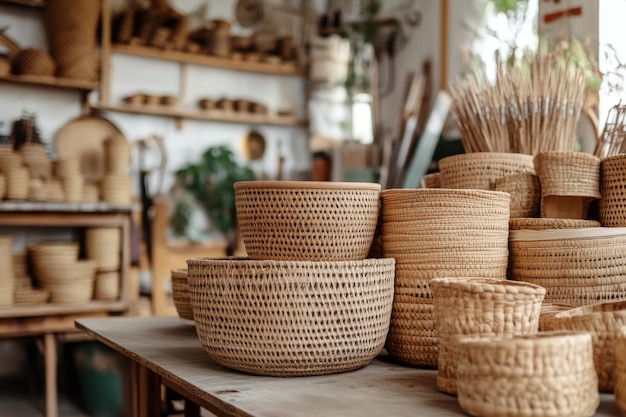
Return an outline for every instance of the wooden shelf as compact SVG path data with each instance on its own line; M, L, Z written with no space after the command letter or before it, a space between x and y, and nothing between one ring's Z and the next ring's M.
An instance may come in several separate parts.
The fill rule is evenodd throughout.
M67 213L119 213L117 212L128 213L133 209L133 206L127 205L115 205L104 202L90 203L47 202L25 201L2 201L0 204L0 212L44 212Z
M142 46L119 44L112 44L112 51L127 54L146 57L173 61L177 62L235 70L280 75L305 76L306 71L293 63L277 65L260 62L254 62L224 58L214 56L175 51L171 51Z
M27 7L40 8L45 8L47 3L43 0L0 0L0 5L11 5Z
M266 125L277 126L307 126L308 122L292 116L262 115L252 114L240 114L233 112L222 112L218 110L205 111L167 107L149 106L109 105L94 105L92 108L99 110L169 117L179 119L187 119L211 121L229 123L242 123Z
M81 305L68 305L48 303L34 306L15 306L7 308L0 308L0 319L13 318L33 317L57 315L69 315L93 313L106 312L123 312L127 310L128 306L126 302L120 301L94 301Z
M98 88L98 83L83 80L69 79L46 76L22 75L2 75L0 78L0 82L6 82L18 84L48 87L61 89L83 91L88 92Z

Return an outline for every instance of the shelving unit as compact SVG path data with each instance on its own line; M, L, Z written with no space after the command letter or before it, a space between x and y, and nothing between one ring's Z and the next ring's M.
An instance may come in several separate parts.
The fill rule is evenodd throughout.
M98 89L98 83L88 81L44 76L22 75L0 75L0 82L34 86L39 87L47 87L63 89L75 90L83 92L89 92Z

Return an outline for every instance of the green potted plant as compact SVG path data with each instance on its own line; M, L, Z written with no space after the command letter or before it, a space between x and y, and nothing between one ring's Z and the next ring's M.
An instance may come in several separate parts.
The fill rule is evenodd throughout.
M198 162L191 162L180 168L176 173L177 183L199 206L203 211L208 221L213 225L223 234L227 241L227 256L233 255L237 240L236 227L237 229L234 184L239 181L255 180L255 173L250 167L239 164L232 150L225 146L214 146L207 149L202 155ZM174 231L180 234L188 235L187 230L189 223L191 210L190 203L181 198L176 203L171 221Z

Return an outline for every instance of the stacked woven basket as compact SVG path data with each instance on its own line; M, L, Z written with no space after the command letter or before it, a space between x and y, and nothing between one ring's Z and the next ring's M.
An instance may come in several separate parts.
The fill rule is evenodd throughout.
M366 259L373 240L379 213L380 188L378 184L301 182L258 182L235 183L238 224L250 259L188 259L188 279L193 313L199 338L209 356L217 362L230 368L255 374L282 376L318 375L349 371L367 365L383 348L389 325L393 297L394 259Z
M120 290L121 247L121 229L114 227L103 227L99 228L90 228L86 230L85 237L85 245L87 258L96 262L96 270L94 296L95 300L112 300L118 298Z
M120 135L115 135L108 138L104 141L105 161L105 174L100 182L100 193L103 201L114 204L122 204L126 205L132 203L132 178L129 174L129 169L131 161L131 147L125 138Z

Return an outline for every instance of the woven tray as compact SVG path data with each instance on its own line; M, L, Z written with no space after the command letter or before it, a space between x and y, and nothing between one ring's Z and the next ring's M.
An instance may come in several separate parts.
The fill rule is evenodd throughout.
M617 301L583 306L556 314L553 318L550 326L555 330L571 330L588 332L592 334L594 363L598 379L598 389L602 392L614 393L615 384L615 369L614 340L618 330L626 324L626 301Z
M533 163L533 157L530 155L514 153L482 152L476 152L443 157L438 164L440 175L441 188L495 190L496 181L501 178L512 174L525 173L535 174L535 169Z
M602 197L599 203L599 219L603 226L608 227L622 227L626 226L626 206L624 203L626 200L626 155L620 154L602 159L600 166L600 189Z
M194 319L189 289L187 274L187 269L175 269L171 271L171 273L173 300L177 313L181 319L193 321Z
M382 350L389 325L393 296L393 282L395 261L391 259L370 259L359 261L316 262L296 261L257 261L237 259L198 259L187 259L189 287L197 332L204 349L213 360L229 368L259 375L288 376L320 375L349 371L365 366Z
M588 333L541 333L534 336L518 336L511 339L499 338L489 338L461 340L457 369L459 402L464 411L472 415L487 417L591 417L600 403L597 388L597 377L594 370L591 337Z
M531 284L512 281L475 278L439 278L429 282L433 294L434 312L439 349L437 383L438 389L451 394L457 394L457 376L458 336L474 336L479 337L500 336L531 335L537 332L541 304L546 292L544 288Z
M234 184L238 223L247 253L253 259L296 260L358 260L366 257L372 244L379 214L380 185L372 183L324 182L304 181L247 181Z
M621 412L622 416L626 415L626 327L623 326L617 330L614 341L615 351L615 397L617 405Z

